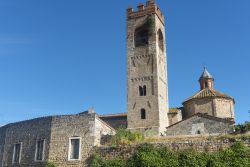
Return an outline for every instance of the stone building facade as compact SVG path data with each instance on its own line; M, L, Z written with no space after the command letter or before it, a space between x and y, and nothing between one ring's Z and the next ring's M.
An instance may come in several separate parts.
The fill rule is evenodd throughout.
M73 115L53 116L41 118L10 124L0 128L0 167L44 167L49 162L56 162L57 165L61 167L80 167L85 166L86 161L89 157L90 150L95 146L99 146L103 135L115 135L115 130L110 126L98 117L98 115L91 110L79 114ZM18 145L22 146L18 150L18 154L16 154L17 150L15 147ZM71 144L73 142L77 142L76 146ZM14 157L18 157L16 162ZM41 153L40 158L38 155ZM39 151L39 145L41 148Z
M171 125L172 126L167 127L166 130L165 134L168 136L176 136L195 135L206 135L208 134L212 135L227 134L232 133L233 128L232 127L234 123L232 120L224 119L216 117L211 116L207 114L198 113L198 114L193 115L187 119L183 119L183 120Z

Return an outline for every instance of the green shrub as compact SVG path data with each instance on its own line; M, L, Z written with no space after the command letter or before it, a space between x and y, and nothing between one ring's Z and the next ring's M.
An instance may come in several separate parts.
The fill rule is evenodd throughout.
M126 162L125 160L117 159L119 158L115 159L108 159L108 160L103 158L98 155L93 155L91 159L91 167L124 167L126 166Z
M247 133L245 132L250 131L250 122L247 122L243 124L239 124L235 126L235 132L236 134Z
M232 147L225 150L214 153L207 153L205 152L201 153L191 150L173 151L165 147L159 148L154 147L153 145L147 144L140 146L131 158L127 160L115 159L109 160L96 156L92 161L91 166L96 167L246 167L250 166L250 149L240 142L236 142Z
M55 162L48 162L46 166L47 167L55 167L57 166L53 163Z
M111 139L111 144L114 145L120 145L133 144L131 143L136 142L144 140L144 135L138 132L132 132L128 130L124 129L118 129L116 133L116 135L114 135Z
M140 147L139 147L135 154L134 154L132 158L131 157L127 163L127 166L129 167L178 167L178 161L177 154L174 152L165 147L161 148L156 148L152 145L146 144Z

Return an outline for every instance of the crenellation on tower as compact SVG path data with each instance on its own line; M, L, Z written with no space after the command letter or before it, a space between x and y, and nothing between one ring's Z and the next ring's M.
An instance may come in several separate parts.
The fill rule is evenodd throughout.
M141 3L137 6L137 10L136 11L131 7L130 6L127 10L127 19L132 19L142 17L146 15L152 14L156 14L157 15L159 19L162 23L164 26L164 16L160 9L155 2L155 1L150 0L146 2L146 7L145 5Z

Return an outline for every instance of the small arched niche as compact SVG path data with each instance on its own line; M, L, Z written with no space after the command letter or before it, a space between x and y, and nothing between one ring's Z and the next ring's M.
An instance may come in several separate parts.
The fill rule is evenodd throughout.
M160 28L157 33L158 37L158 45L159 47L163 52L164 48L164 43L163 34Z

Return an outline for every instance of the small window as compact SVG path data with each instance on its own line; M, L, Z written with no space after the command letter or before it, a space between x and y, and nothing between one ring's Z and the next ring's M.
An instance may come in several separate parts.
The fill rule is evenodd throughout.
M146 113L145 109L141 109L141 119L146 119Z
M146 96L146 86L144 84L143 89L143 95Z
M199 130L197 130L196 134L201 134L201 131Z
M21 155L21 143L17 143L19 144L15 144L14 147L13 154L13 158L12 162L15 163L20 163Z
M134 35L135 47L144 46L144 45L148 45L149 36L149 32L147 28L144 26L137 28L135 31Z
M146 96L146 88L145 84L142 88L142 86L139 86L139 95L142 96Z
M164 48L164 43L162 31L159 29L157 33L158 35L158 45L159 47L163 52Z
M81 145L80 141L80 137L72 137L71 139L70 137L69 146L69 160L80 160L80 149L81 151L80 147Z
M143 89L140 85L139 87L139 95L142 96L143 96Z
M208 82L205 82L205 88L208 88Z
M44 159L44 146L45 140L38 140L36 144L36 150L35 157L35 161L43 161Z

